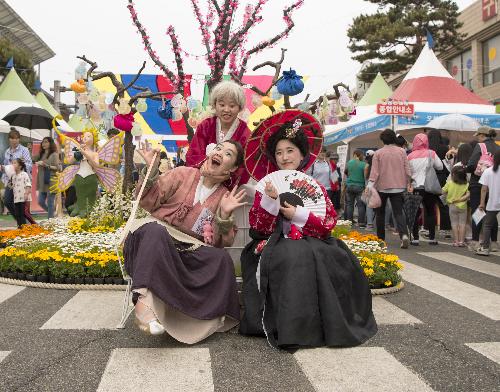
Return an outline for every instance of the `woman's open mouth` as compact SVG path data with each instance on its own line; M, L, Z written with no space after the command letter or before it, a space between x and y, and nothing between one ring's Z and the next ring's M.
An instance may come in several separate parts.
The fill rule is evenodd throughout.
M222 159L219 157L215 155L213 157L212 155L211 162L212 166L219 167L222 163Z

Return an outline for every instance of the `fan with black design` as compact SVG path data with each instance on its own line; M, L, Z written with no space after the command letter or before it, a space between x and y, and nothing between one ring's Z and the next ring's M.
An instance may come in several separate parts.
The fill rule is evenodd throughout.
M298 205L302 206L315 215L322 218L326 217L326 201L323 193L317 182L305 173L293 170L278 170L267 175L259 181L256 187L257 191L263 194L265 193L265 187L267 182L271 182L278 192L281 206L286 202L294 206Z

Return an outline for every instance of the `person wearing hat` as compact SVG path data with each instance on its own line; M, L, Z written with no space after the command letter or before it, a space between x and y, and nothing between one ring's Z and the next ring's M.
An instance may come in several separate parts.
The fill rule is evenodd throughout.
M305 172L310 167L321 150L322 138L322 127L312 115L296 110L288 110L276 114L261 123L250 137L245 150L246 169L259 182L254 202L249 214L250 234L253 240L246 246L241 255L243 286L242 292L244 313L240 326L240 334L264 336L272 347L284 349L326 346L338 347L360 345L377 333L377 325L372 312L372 301L368 282L359 261L341 240L332 237L331 232L336 223L336 213L324 187L312 178L302 185L304 192L302 197L288 191L280 192L266 174L273 173L276 178L281 170L286 170L281 180L286 181L292 170ZM324 215L310 211L301 204L312 193L315 200L324 200L325 206ZM315 182L320 188L321 194L312 186Z
M467 172L471 173L470 181L469 185L471 214L474 214L481 202L481 185L479 182L482 172L488 165L483 165L483 163L488 161L488 157L493 157L496 151L500 148L495 142L497 134L496 130L488 126L480 126L474 135L478 142L473 151L467 165ZM477 224L472 219L472 241L469 247L470 251L476 251L479 246L479 239L482 225L482 221ZM494 226L491 231L491 239L490 246L492 251L498 251L497 236L498 238L498 226ZM494 165L492 159L490 159L490 166Z

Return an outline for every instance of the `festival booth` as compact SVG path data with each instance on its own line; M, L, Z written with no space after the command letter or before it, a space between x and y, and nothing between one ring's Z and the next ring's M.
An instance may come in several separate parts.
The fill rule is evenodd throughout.
M369 146L374 148L383 146L379 138L380 131L391 126L393 120L395 130L411 141L416 134L421 132L433 120L441 116L451 114L462 114L475 120L481 125L488 125L494 128L500 127L500 115L496 113L496 107L461 85L451 76L437 58L432 50L426 44L417 60L391 98L392 103L410 103L414 109L414 114L406 116L398 115L391 119L391 115L376 115L376 110L372 118L349 126L334 133L328 132L325 138L325 145L339 144L343 142L349 145L350 150ZM451 146L472 140L474 129L464 131L452 130L442 130L442 134L450 139Z

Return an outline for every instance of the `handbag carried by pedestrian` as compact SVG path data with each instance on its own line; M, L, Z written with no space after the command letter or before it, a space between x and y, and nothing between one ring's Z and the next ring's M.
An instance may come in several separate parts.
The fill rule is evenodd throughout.
M374 186L367 186L364 191L361 197L362 201L370 208L375 209L381 207L382 204L380 196L378 192L375 188Z
M424 190L429 193L436 195L442 195L442 189L440 183L433 165L432 153L429 149L428 163L426 169L426 173L424 185Z

